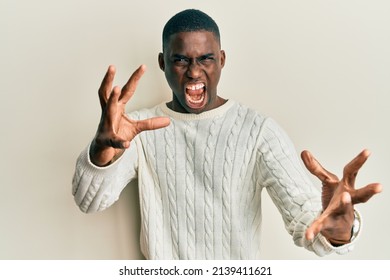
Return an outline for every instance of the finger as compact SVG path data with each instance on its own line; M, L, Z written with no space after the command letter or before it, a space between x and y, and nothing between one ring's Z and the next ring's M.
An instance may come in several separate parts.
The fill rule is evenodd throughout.
M332 216L336 216L341 215L347 212L350 207L352 207L350 194L347 192L343 192L345 193L342 193L339 199L333 203L328 206L325 210L319 217L318 219L314 221L310 227L306 230L305 235L305 236L307 240L311 240L326 227L324 225L326 219L327 219Z
M122 138L116 134L113 133L109 131L105 131L107 132L102 133L96 138L96 142L100 149L108 147L123 149L128 148L130 145L130 141L127 140Z
M343 206L347 205L351 203L351 199L352 199L350 194L348 192L344 192L343 194L342 192L341 201L341 205Z
M114 148L122 149L126 149L129 148L130 144L130 141L125 140L119 137L116 136L110 139L110 146Z
M313 156L309 151L306 150L301 153L301 157L307 169L321 181L324 183L325 182L337 179L337 176L330 172L325 169Z
M352 197L352 203L354 204L363 203L367 201L373 196L376 194L380 193L382 190L382 185L378 183L374 183L366 186L355 191Z
M126 104L128 101L133 95L137 87L139 81L146 70L146 66L145 65L141 65L131 76L128 81L122 89L122 91L121 95L119 99L123 104Z
M117 107L116 105L118 102L120 94L120 88L117 86L116 85L113 89L107 102L107 110L110 116L112 116L116 113Z
M111 137L109 137L103 140L102 143L106 146L118 149L125 149L129 147L130 146L130 142L117 136L117 135L112 134Z
M102 109L106 106L106 103L109 98L116 70L114 66L112 65L110 65L103 79L99 89L98 91L99 95L99 98Z
M332 216L339 215L345 213L346 213L349 207L353 207L351 203L352 199L350 193L349 193L345 191L341 193L339 197L334 196L331 202L324 211L321 216Z
M347 181L347 182L350 186L354 186L357 175L359 170L363 165L369 157L370 153L369 151L365 149L360 153L350 162L344 167L343 175L343 179Z
M170 118L168 117L154 117L152 118L139 121L136 122L137 131L140 132L148 130L153 130L162 128L168 126L170 123Z
M306 230L305 234L305 238L310 241L313 240L316 235L322 230L323 226L323 219L319 219L323 216L320 216L320 218L313 222L313 224Z
M109 131L114 134L117 132L117 128L122 112L118 112L119 109L117 105L120 94L120 88L117 86L115 86L112 91L108 100L103 114L102 115L104 118L105 129Z

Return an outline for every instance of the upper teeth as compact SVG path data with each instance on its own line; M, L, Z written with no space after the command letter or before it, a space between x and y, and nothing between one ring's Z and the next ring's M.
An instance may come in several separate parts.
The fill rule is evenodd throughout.
M187 88L187 89L192 90L196 90L200 89L204 87L204 84L203 83L199 83L199 84L188 85Z

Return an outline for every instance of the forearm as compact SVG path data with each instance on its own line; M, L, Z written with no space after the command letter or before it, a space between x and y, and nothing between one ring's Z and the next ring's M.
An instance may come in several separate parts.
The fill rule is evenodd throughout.
M296 245L304 247L309 250L314 251L317 255L322 256L333 252L342 253L352 250L352 244L348 244L337 247L332 246L328 240L321 234L317 234L313 240L307 240L305 236L307 228L315 221L322 211L321 191L314 186L303 167L292 143L285 133L277 126L271 123L263 129L262 137L265 139L260 142L263 143L259 150L258 170L262 177L263 183L282 216L286 229L292 237Z
M110 206L118 199L121 192L128 183L137 176L137 153L135 147L129 149L113 163L104 167L97 166L90 160L90 145L85 149L83 150L77 160L76 167L72 182L73 188L72 192L76 203L83 212L94 212L103 210Z
M353 248L360 231L356 226L349 243L344 244L333 244L319 232L312 240L306 239L305 235L307 230L322 212L322 205L319 191L305 183L305 180L295 180L287 184L273 173L273 179L268 179L269 184L267 190L282 216L287 230L296 245L307 249L314 252L317 256L324 256L332 253L343 254L350 252ZM356 210L356 218L361 224L361 219L359 214ZM294 178L290 173L290 178ZM283 179L285 176L281 176Z

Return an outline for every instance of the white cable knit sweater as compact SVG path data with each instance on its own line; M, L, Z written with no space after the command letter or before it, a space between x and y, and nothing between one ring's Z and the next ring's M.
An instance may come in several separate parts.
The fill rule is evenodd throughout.
M321 234L317 235L312 243L304 239L305 231L322 210L319 190L312 186L289 138L275 122L233 101L230 100L216 109L199 114L183 114L172 111L164 103L151 109L134 112L130 117L134 119L144 119L154 116L165 115L171 117L171 125L165 128L141 133L132 142L130 147L115 163L103 168L93 165L89 158L89 146L84 150L78 158L73 181L73 193L76 202L82 211L89 212L104 210L115 202L126 185L134 178L138 178L141 210L141 246L143 254L149 259L257 259L260 253L261 205L261 192L265 187L281 214L287 230L292 236L296 245L303 246L321 256L332 252L345 253L351 250L354 242L338 247L332 247Z

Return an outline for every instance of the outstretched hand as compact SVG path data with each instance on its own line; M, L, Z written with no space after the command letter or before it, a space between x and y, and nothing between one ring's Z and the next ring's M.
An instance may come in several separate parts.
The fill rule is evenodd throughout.
M382 186L378 183L373 183L359 189L355 189L355 180L359 170L368 158L370 154L369 150L364 150L344 167L343 176L341 180L334 174L328 171L313 157L311 153L307 151L303 151L301 156L306 168L322 182L322 200L323 212L306 231L306 239L311 240L320 232L332 245L342 245L350 242L351 236L351 232L354 220L354 204L363 203L367 201L374 195L382 191Z
M147 68L142 64L131 76L126 84L121 88L117 86L112 88L115 72L115 66L109 67L98 91L102 111L101 118L96 135L91 145L90 153L91 161L98 166L105 166L117 158L124 150L130 146L131 140L142 131L158 129L169 125L170 121L168 117L157 117L144 120L132 120L127 117L125 113L125 108L126 104L132 97L139 81Z

